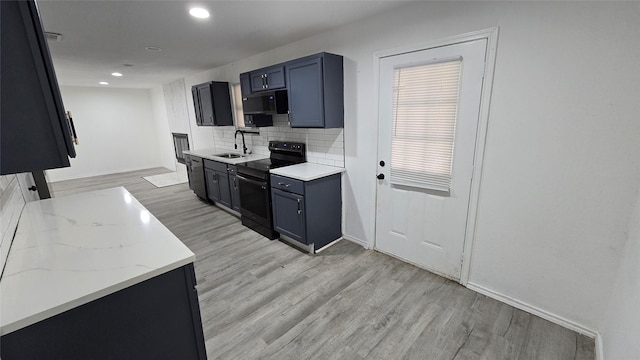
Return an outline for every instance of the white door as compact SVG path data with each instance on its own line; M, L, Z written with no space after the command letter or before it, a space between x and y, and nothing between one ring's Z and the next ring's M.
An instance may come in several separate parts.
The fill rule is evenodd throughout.
M376 249L452 279L460 279L478 123L487 40L481 39L381 58L379 73L379 129L376 225ZM442 72L450 87L436 85L438 80L433 78Z

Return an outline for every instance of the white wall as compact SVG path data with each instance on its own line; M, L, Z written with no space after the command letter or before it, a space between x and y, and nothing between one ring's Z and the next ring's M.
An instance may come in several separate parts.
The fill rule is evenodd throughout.
M345 56L345 120L344 137L346 173L345 194L345 236L371 245L374 240L375 216L377 129L373 60L374 52L412 45L496 26L500 27L496 67L471 269L470 283L538 309L587 332L601 329L605 320L602 315L607 306L627 238L627 223L640 177L640 104L638 96L640 52L637 41L640 36L640 3L608 2L416 2L380 16L368 19L185 79L187 86L210 79L237 82L238 73L321 51L337 53ZM213 129L201 129L203 143L213 144ZM193 119L193 108L189 106L189 116Z
M626 243L623 248L623 257L618 270L617 278L613 291L609 294L610 300L605 316L604 324L601 330L604 359L610 360L621 359L640 359L640 345L638 341L640 337L640 187L639 187L634 208L629 221L628 235Z
M151 100L150 91L145 89L123 89L103 87L84 87L62 86L61 92L65 108L71 111L80 143L76 147L77 157L71 160L71 167L49 170L47 172L50 182L156 167L162 165L159 153L158 139Z
M173 141L172 132L169 125L169 121L165 104L163 88L161 87L157 87L150 90L151 102L153 117L158 143L158 147L157 149L160 160L161 166L171 170L176 170L176 160Z

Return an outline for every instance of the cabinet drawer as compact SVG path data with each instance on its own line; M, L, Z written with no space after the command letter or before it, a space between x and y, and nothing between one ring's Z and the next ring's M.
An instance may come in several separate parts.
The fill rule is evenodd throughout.
M271 175L271 187L275 189L280 189L286 191L292 192L297 194L304 195L304 182L300 180L293 179L276 175Z
M225 172L227 171L227 164L225 163L204 159L204 167L210 169Z

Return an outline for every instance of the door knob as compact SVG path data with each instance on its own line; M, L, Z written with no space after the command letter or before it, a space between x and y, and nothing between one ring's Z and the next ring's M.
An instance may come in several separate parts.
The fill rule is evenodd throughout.
M382 174L379 174L377 175L377 179L382 180L385 178L384 174L380 173Z
M30 187L29 186L28 190L33 191L37 191L37 187L34 185Z

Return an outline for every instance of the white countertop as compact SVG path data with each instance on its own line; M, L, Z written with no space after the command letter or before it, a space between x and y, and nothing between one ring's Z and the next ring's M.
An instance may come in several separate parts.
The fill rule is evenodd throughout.
M28 203L24 208L0 283L0 334L6 334L138 283L195 261L195 255L174 235L152 215L123 187L96 191Z
M306 162L299 164L282 167L270 170L270 173L295 179L305 181L309 181L335 174L341 173L345 171L345 168Z
M232 159L214 156L215 154L232 153L238 154L242 154L243 151L212 148L204 149L187 150L183 152L186 154L192 155L215 161L222 162L229 164L236 164L244 162L264 159L269 158L269 155L257 154L246 154L241 157Z

